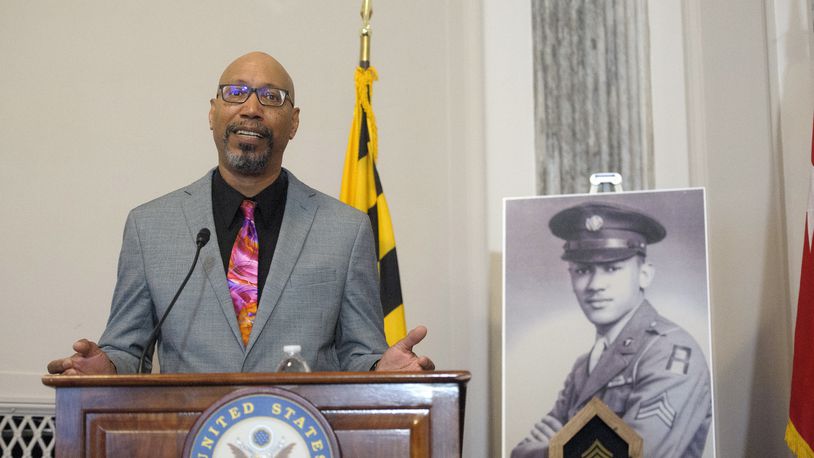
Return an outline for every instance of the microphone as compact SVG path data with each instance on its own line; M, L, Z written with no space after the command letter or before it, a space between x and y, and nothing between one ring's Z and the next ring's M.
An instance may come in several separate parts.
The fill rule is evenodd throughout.
M196 239L196 244L199 250L200 249L207 244L210 238L210 230L207 228L202 228L198 233Z
M144 347L140 357L137 373L140 374L143 372L143 367L147 349L151 347L155 342L161 327L187 283L197 263L201 249L208 243L211 234L209 228L201 228L196 237L196 245L197 247L192 265L189 271L171 302L165 311L158 323L153 330L151 335L147 343Z

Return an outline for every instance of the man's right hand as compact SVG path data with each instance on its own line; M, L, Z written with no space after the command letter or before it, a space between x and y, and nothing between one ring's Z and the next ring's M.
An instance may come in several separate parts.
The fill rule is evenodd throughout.
M511 458L528 458L547 457L549 454L549 444L554 435L562 429L563 425L558 419L550 415L546 415L543 419L536 423L531 431L530 435L518 444L511 452Z
M413 351L413 347L423 340L427 333L426 327L422 326L418 326L412 330L403 338L386 350L378 362L375 370L380 371L431 371L435 369L435 366L431 359L426 356L417 356Z
M73 349L76 353L70 357L54 360L49 363L47 367L49 373L53 374L76 375L111 375L117 373L115 366L105 353L100 348L96 343L85 339L81 339L73 344Z
M549 443L553 436L562 429L563 425L558 419L550 415L547 415L534 425L534 426L530 433L532 438L540 442Z

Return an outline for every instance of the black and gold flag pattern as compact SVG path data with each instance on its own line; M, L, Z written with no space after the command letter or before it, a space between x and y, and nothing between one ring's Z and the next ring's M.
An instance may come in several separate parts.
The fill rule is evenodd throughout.
M376 167L377 153L377 131L371 103L372 84L378 77L374 67L365 68L357 67L355 75L356 101L352 126L347 149L341 187L340 200L368 214L373 228L379 265L381 299L383 308L385 333L388 344L392 345L406 335L406 325L394 235L389 211Z

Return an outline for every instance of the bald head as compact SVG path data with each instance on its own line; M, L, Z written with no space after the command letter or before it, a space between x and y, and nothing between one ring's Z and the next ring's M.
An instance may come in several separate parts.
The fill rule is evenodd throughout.
M253 52L238 58L229 64L220 77L219 85L235 85L252 90L244 101L225 101L220 91L210 102L209 123L219 155L219 169L226 182L246 196L252 196L272 183L280 174L284 152L289 141L295 137L299 123L299 108L294 106L294 87L290 75L276 59L262 52ZM261 102L259 88L268 89L280 89L286 91L287 97L278 105Z
M242 79L248 74L255 75L265 80L265 84L287 91L293 104L295 97L293 80L282 64L273 57L263 52L255 51L241 56L236 59L226 67L219 80L219 84L242 83L248 83Z

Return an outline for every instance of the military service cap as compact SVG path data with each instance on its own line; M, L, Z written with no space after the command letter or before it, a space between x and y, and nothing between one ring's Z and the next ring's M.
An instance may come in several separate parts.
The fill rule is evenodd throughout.
M638 254L646 256L646 247L663 239L667 231L658 221L636 209L604 203L589 202L560 211L550 219L549 227L553 234L565 240L563 260L588 263L596 263L620 261Z

